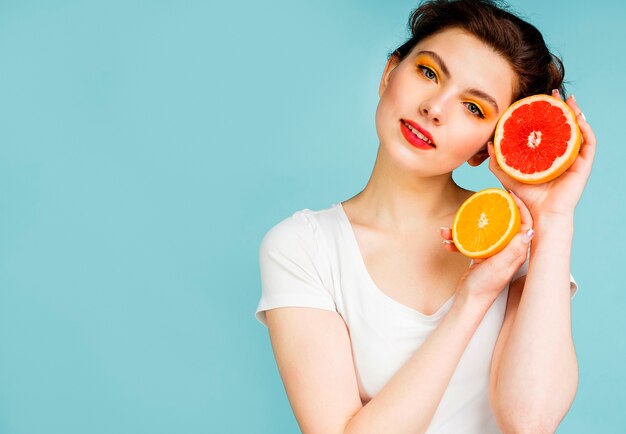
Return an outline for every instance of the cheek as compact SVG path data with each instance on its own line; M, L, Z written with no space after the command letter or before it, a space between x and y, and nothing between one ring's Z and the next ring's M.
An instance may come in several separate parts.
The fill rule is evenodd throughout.
M399 100L400 96L395 91L391 83L380 98L377 106L375 116L376 128L380 135L381 129L387 129L392 127L393 121L401 117L398 111L401 104Z
M476 125L472 125L471 127L456 129L452 140L456 145L454 148L454 153L461 159L467 159L471 157L483 148L491 138L495 127L495 123L493 127L484 125L477 127Z
M390 136L390 125L393 118L389 111L390 107L389 106L384 99L381 98L377 107L375 115L375 127L377 136L380 143L386 142Z
M389 81L388 85L379 100L379 105L383 110L387 112L391 110L400 103L400 96L393 81Z

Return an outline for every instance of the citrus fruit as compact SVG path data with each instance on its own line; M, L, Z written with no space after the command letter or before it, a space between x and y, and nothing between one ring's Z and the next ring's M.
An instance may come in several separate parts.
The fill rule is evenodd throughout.
M452 230L452 237L455 245L460 252L466 256L473 258L487 258L501 251L519 231L521 226L519 209L510 194L504 190L497 188L488 188L475 193L471 196L460 206L455 215Z
M570 167L578 155L581 142L581 134L573 110L561 99L541 94L520 99L507 108L497 123L494 139L494 149L497 162L504 172L520 182L530 184L540 184L556 178Z

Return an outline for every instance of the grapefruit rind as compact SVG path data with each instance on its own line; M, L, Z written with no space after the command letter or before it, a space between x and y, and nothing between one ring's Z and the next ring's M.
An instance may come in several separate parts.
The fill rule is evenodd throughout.
M457 211L454 218L452 228L452 238L457 249L465 256L475 259L481 258L481 259L490 257L503 250L519 231L521 226L521 220L518 207L509 193L499 188L488 188L475 193L463 202ZM479 196L487 194L493 194L495 193L505 198L512 216L506 230L495 243L492 243L489 248L479 251L475 251L465 248L459 239L458 228L465 209L471 202Z
M493 142L496 161L501 169L511 177L523 183L530 184L540 184L553 180L562 174L573 164L579 153L581 142L581 134L574 111L562 100L549 95L540 94L527 97L517 101L507 108L497 123ZM562 156L556 158L549 169L531 174L521 172L517 169L506 164L505 158L501 149L501 144L504 134L504 125L514 111L522 105L529 104L538 101L543 101L562 109L564 115L571 130L571 138L568 144L568 148Z

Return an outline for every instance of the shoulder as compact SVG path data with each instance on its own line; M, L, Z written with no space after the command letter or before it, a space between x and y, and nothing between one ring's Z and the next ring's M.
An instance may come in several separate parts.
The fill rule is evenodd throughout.
M256 313L258 319L265 324L265 311L280 307L313 307L327 310L336 311L332 287L332 281L328 272L329 268L324 260L325 256L321 250L316 231L315 223L310 214L310 210L306 209L297 212L277 223L266 233L261 242L259 250L259 259L262 294Z
M331 207L319 210L313 210L306 208L296 211L288 217L283 219L273 226L267 231L262 239L261 244L261 249L273 246L280 246L287 249L291 249L305 246L309 248L318 248L323 232L331 231L335 226L336 220L334 205Z
M261 242L261 251L273 248L279 248L282 250L290 250L304 246L312 246L316 243L314 234L316 229L309 213L312 212L308 209L304 209L298 211L271 227L264 235Z
M305 232L312 229L310 218L307 216L308 208L295 212L291 215L281 220L269 229L265 235L265 238L272 237L276 237L296 232Z

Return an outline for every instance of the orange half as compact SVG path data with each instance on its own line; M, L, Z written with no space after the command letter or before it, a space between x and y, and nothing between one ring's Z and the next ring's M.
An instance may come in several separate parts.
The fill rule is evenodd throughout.
M503 189L495 188L488 188L475 193L466 200L459 208L454 218L452 230L452 237L455 245L460 252L466 256L473 258L486 258L492 256L502 250L520 230L521 223L519 210L511 195Z

